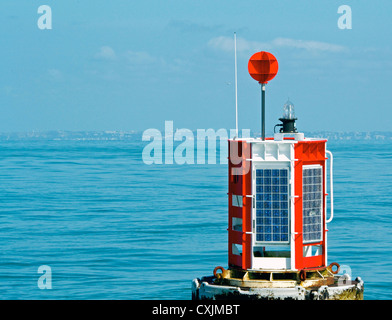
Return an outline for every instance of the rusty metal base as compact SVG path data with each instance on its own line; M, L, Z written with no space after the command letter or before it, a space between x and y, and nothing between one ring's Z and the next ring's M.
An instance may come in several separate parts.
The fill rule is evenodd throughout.
M238 270L234 269L230 270L226 270L220 267L223 273L218 273L214 272L214 276L198 279L194 279L192 283L192 300L226 300L230 299L243 300L257 300L261 299L276 300L284 300L288 299L299 300L363 300L364 283L360 278L356 278L355 281L350 280L346 274L341 276L335 275L327 268L304 273L298 272L290 272Z

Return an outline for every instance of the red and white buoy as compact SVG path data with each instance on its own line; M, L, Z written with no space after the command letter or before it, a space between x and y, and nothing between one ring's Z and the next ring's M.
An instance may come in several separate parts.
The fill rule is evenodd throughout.
M263 299L356 299L363 299L363 281L358 277L354 282L346 275L338 275L340 265L328 262L327 246L328 224L333 220L333 154L327 150L327 139L305 138L303 133L297 132L295 125L294 105L289 101L285 104L279 131L272 137L265 137L265 84L276 76L278 69L277 59L271 54L266 52L258 52L249 59L248 70L250 75L262 85L261 138L236 138L229 141L228 244L228 268L216 267L213 276L193 280L192 295L194 299L219 299L236 298Z

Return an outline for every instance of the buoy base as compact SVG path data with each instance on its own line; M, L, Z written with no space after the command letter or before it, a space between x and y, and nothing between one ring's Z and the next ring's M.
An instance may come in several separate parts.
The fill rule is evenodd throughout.
M334 276L334 280L332 284L307 287L302 286L300 282L294 286L286 287L265 286L267 285L260 286L254 285L250 287L222 284L216 283L216 276L197 278L192 281L192 300L283 300L363 300L364 284L362 280L358 277L353 281L348 279L344 276Z

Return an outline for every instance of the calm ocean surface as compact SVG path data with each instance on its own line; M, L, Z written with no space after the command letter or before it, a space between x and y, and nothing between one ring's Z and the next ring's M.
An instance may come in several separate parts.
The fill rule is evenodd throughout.
M0 299L191 299L191 279L211 274L216 265L227 267L227 165L145 165L142 160L142 149L148 143L139 141L51 141L24 139L0 142ZM334 153L335 218L328 226L329 253L328 260L350 268L353 278L359 276L365 281L365 299L392 299L392 141L363 141L328 142L328 149ZM52 271L52 290L40 290L36 283L41 275L36 272L41 265L49 265Z

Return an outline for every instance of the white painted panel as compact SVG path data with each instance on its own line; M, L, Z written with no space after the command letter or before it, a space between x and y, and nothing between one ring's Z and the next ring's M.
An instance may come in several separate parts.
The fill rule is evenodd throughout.
M252 269L260 269L273 270L290 269L291 262L291 258L273 258L269 257L267 258L263 258L253 257L253 262Z

